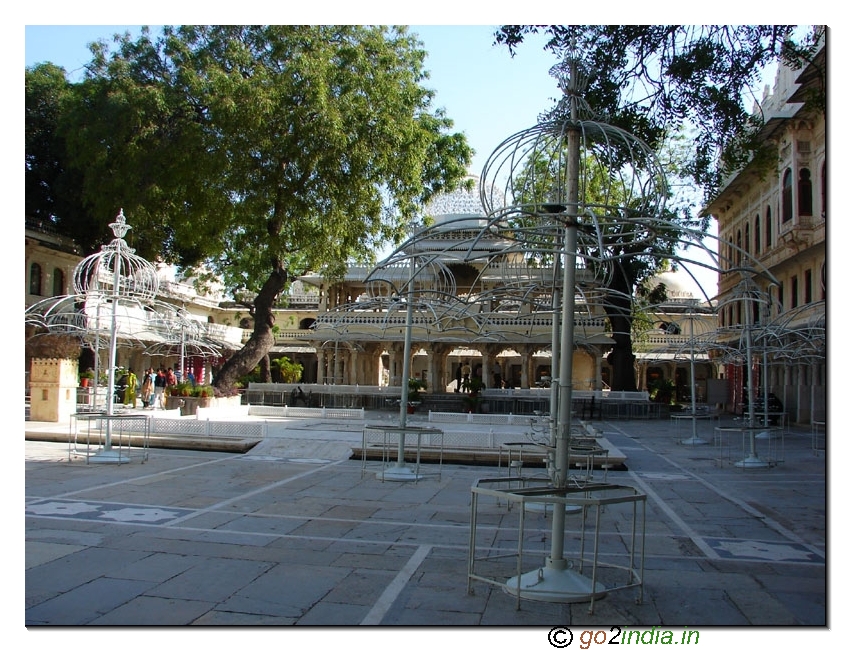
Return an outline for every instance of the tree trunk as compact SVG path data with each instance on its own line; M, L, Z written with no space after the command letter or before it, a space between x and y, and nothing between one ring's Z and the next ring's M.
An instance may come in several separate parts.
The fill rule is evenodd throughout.
M263 383L272 383L272 378L270 366L270 360L268 352L260 359L259 365L260 371L260 381Z
M628 280L621 265L614 264L614 274L610 287L611 291L605 299L604 307L612 327L612 336L616 345L606 359L611 367L611 389L619 391L636 391L637 387L634 367L635 357L632 350L632 297L633 286Z
M239 379L252 371L268 353L274 343L274 334L272 330L274 323L274 317L272 309L281 291L285 288L288 278L286 270L278 266L269 276L254 301L254 329L251 336L242 349L234 353L217 374L213 385L223 391L231 390Z

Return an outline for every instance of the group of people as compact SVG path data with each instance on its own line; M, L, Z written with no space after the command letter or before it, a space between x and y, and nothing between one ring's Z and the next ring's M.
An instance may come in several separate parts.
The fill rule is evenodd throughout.
M467 359L457 366L455 377L455 393L471 391L472 367ZM502 378L500 365L497 362L493 371L493 386L497 388L504 388L506 385ZM478 365L475 370L476 375L475 379L477 379L479 387L485 387L483 380L481 365Z
M156 372L153 368L146 369L140 387L138 379L131 367L123 378L124 390L123 404L131 408L136 408L137 392L138 390L142 403L142 408L164 408L164 398L166 387L178 384L176 375L171 367L167 368L160 367Z

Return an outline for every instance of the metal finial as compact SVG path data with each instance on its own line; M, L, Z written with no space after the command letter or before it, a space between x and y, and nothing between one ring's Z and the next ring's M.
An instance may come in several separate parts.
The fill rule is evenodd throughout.
M558 88L564 93L555 112L567 115L574 115L574 111L584 113L592 117L593 112L583 96L589 84L591 74L585 63L577 55L569 54L560 62L550 68L549 74L556 78Z
M123 212L123 208L121 208L115 222L111 223L109 225L113 232L115 237L122 240L126 234L131 228L127 223Z

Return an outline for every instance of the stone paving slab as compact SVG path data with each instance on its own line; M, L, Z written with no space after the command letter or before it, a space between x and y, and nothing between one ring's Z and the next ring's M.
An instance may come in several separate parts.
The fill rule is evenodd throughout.
M246 454L155 448L145 463L106 465L68 459L67 444L29 441L25 445L26 554L25 617L26 626L426 626L430 627L499 626L654 626L827 626L828 620L826 532L826 457L814 457L804 430L786 435L784 462L765 470L745 470L716 463L714 445L679 445L670 423L643 420L603 422L606 437L628 456L628 471L609 472L607 481L635 487L647 493L643 599L637 603L638 588L613 591L594 603L593 614L586 603L520 602L497 586L475 580L468 584L471 486L479 479L497 476L506 469L443 464L440 476L413 481L379 481L381 466L348 459L340 450L360 439L356 430L323 430L315 446L302 438L290 446L285 439L258 445ZM475 553L513 553L519 536L518 510L491 499L479 505ZM604 513L599 538L600 559L621 562L628 552L631 516L612 507ZM525 516L525 568L541 566L551 548L552 512L527 512ZM567 515L564 534L566 554L577 553L581 517Z

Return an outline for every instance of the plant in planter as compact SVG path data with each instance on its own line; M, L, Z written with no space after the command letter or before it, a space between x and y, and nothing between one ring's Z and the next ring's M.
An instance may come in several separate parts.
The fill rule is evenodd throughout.
M95 377L95 374L93 370L89 369L79 373L80 383L80 387L88 387Z
M468 383L468 388L469 392L463 397L463 401L466 412L471 413L475 413L479 412L482 399L481 392L485 386L483 382L480 378L471 378Z
M193 396L199 398L200 402L200 406L205 407L209 406L211 398L214 397L214 391L212 386L208 385L199 385L194 388Z
M173 410L181 407L181 403L185 403L184 398L189 396L191 391L191 385L187 383L188 384L178 384L166 386L164 391L165 397L165 408L168 410Z
M671 404L675 390L675 385L670 379L657 379L648 385L650 399L656 403Z
M420 394L422 390L427 389L427 385L424 381L414 378L410 378L408 382L408 392L407 409L409 414L415 412L415 408L421 404L422 399Z

